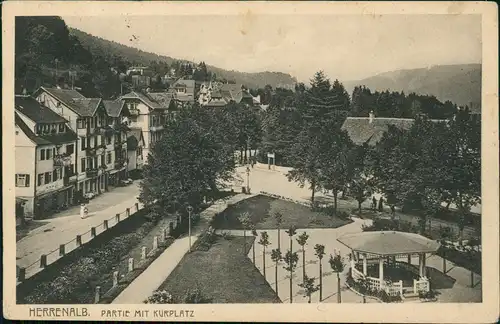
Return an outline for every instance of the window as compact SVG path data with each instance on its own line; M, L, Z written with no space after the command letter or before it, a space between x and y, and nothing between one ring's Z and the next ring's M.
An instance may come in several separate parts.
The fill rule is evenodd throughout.
M63 124L59 124L59 132L61 133L65 131L65 125Z
M74 152L74 144L68 144L66 147L66 153L69 154L73 154Z
M106 163L109 164L111 163L112 157L111 152L108 152L106 156Z
M45 160L45 149L41 149L40 152L40 160L43 160L41 161Z
M52 150L51 149L47 149L46 152L46 160L52 159L51 158L52 154Z
M52 175L53 181L57 181L58 179L58 177L57 170L53 170Z
M29 174L16 174L16 187L29 187L30 185L30 178Z
M53 154L51 155L55 156L56 154L56 148L53 148ZM58 151L58 150L57 149L57 151Z
M85 129L87 125L87 122L85 118L81 118L83 119L77 119L77 128L80 129Z
M48 184L52 182L52 173L50 172L46 172L45 175L45 184Z
M107 145L111 144L111 136L106 136L106 144L109 144Z
M90 118L90 128L94 128L94 118Z
M101 156L101 166L104 166L106 164L105 160L105 156L103 153Z
M44 184L44 174L42 173L43 174L38 174L38 186L40 186Z
M85 172L86 168L85 164L86 160L85 158L81 158L81 172Z
M84 151L86 149L87 145L87 139L84 137L80 137L81 145L81 151Z
M56 132L57 130L57 125L56 124L52 124L50 125L51 129L51 132Z

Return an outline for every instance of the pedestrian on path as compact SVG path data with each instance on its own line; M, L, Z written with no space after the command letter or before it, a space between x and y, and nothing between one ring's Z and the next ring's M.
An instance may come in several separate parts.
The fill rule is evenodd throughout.
M373 211L376 211L377 201L377 200L374 195L372 198L372 206L371 206Z
M379 212L383 212L384 211L383 202L383 197L380 197L378 205L378 210Z
M393 205L390 206L391 212L391 216L393 220L395 217L395 206Z

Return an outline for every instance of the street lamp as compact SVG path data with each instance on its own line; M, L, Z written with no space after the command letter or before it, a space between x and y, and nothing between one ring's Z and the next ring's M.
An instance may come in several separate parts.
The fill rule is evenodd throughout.
M193 207L189 205L188 205L186 209L187 209L189 215L188 222L188 227L189 245L189 252L191 252L191 216L193 209Z

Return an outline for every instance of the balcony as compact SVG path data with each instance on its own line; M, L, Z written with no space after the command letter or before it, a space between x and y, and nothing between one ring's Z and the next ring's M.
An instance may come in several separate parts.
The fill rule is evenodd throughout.
M98 175L98 171L100 171L96 168L87 168L86 171L86 176L89 178L96 177Z
M140 112L139 111L138 109L130 109L129 112L131 116L138 116Z
M117 170L119 170L126 166L127 166L128 159L123 158L119 158L115 160L114 167Z
M96 155L97 152L96 147L90 148L92 147L88 147L86 150L86 152L87 156L91 156Z
M116 131L114 132L125 132L130 131L130 129L126 123L116 123L113 125L113 129Z
M53 159L54 163L54 167L56 167L69 166L71 163L71 154L63 153L64 154L59 154L55 155Z
M152 126L150 127L150 131L154 132L156 131L160 131L164 129L164 126L159 125L157 126Z

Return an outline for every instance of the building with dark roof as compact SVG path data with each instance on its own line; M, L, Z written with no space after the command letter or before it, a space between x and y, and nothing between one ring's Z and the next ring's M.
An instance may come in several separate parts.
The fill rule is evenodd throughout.
M128 126L123 123L122 115L127 112L122 101L114 102L97 98L87 98L74 89L67 89L42 87L35 92L36 100L57 114L65 118L69 127L77 133L78 138L77 159L76 164L77 182L74 189L78 194L78 201L90 193L99 194L108 190L110 186L117 185L122 179L127 177L126 164L127 155L126 142Z
M346 131L353 142L357 145L362 145L366 143L370 146L376 145L383 137L384 133L388 131L390 124L401 130L407 130L411 128L415 120L408 118L383 118L377 117L371 112L369 117L347 117L342 126L341 129ZM432 120L436 122L444 122L444 120Z
M42 218L55 211L62 206L68 206L72 204L74 195L74 184L76 180L75 168L76 162L77 134L67 126L67 120L40 103L34 98L27 96L15 96L15 129L16 197L25 201L23 206L25 215L35 218Z
M163 136L165 125L168 119L173 117L177 108L177 100L175 94L171 92L153 92L145 93L134 91L124 95L119 98L125 105L129 113L129 126L133 129L141 129L144 144L141 152L144 157L144 164L153 145Z

